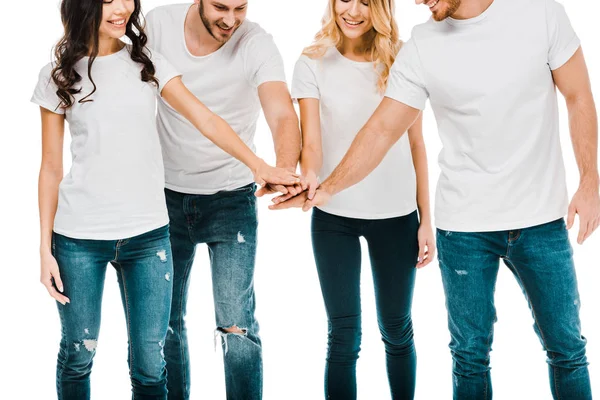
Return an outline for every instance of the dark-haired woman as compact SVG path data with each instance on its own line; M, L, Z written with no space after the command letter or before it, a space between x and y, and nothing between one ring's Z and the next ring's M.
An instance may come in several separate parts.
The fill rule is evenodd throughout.
M57 390L59 399L89 399L91 367L99 336L102 293L107 264L111 263L117 272L127 323L129 346L128 359L134 399L166 399L166 373L162 347L167 333L171 298L172 263L164 195L162 158L155 123L155 106L157 93L216 144L251 168L258 183L295 184L298 180L296 175L268 166L249 149L222 119L213 114L186 89L177 73L160 55L145 49L146 39L140 21L140 0L62 0L61 13L65 34L56 48L56 62L42 69L32 101L41 107L43 152L39 183L39 198L41 229L41 281L57 301L62 328L62 336L57 366ZM63 180L62 154L65 119L69 124L72 137L72 169ZM132 45L126 45L118 39L126 34Z

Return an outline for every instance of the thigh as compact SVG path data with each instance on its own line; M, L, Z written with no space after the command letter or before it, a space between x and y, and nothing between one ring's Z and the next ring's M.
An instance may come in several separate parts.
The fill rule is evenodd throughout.
M173 274L172 278L173 288L173 306L172 313L177 313L177 315L173 314L174 320L180 319L180 317L186 313L186 302L189 285L189 279L192 265L194 261L196 249L196 243L192 241L190 232L193 227L192 224L195 216L186 206L186 198L191 198L184 194L165 189L165 193L170 222L169 228L173 265Z
M159 346L163 345L167 330L171 305L173 268L168 225L131 239L124 243L119 250L119 255L113 263L116 268L123 297L123 301L127 319L131 348L134 353L136 348L150 342L155 344L157 355L160 351Z
M536 322L536 327L544 345L551 351L582 347L584 340L581 336L579 314L580 302L572 249L563 219L546 224L521 230L520 236L511 247L507 263L515 275L527 297Z
M211 264L213 291L217 325L224 328L235 326L242 328L251 328L254 323L255 300L254 291L254 276L257 240L257 219L256 200L253 194L253 186L247 186L241 190L216 195L206 207L202 221L204 221L201 235L207 243Z
M438 257L446 299L446 304L448 312L448 323L454 340L465 345L471 345L468 340L476 338L478 342L484 341L487 345L491 344L493 323L496 319L496 312L494 304L494 294L499 264L499 252L502 246L497 243L496 233L475 233L453 232L438 229L437 234Z
M347 218L341 217L326 213L314 208L311 225L311 236L316 266L327 314L330 321L337 318L354 317L360 317L361 312L360 291L361 257L360 235L358 231Z
M110 244L106 241L84 240L70 238L54 233L52 246L53 254L57 261L64 286L64 293L71 301L64 306L58 303L63 332L63 338L73 342L74 350L79 351L82 345L90 348L90 340L94 342L94 347L99 335L102 298L107 264L112 256Z
M410 314L418 254L418 233L419 223L416 210L415 212L403 217L372 221L365 236L368 246L374 282L379 319L394 318Z

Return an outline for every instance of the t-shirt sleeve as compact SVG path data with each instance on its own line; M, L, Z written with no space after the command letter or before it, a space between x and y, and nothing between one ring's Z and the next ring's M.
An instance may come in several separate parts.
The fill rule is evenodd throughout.
M418 51L414 40L411 39L403 45L390 71L387 88L385 94L385 96L393 99L414 108L421 110L425 108L426 102L428 95L422 75L422 69Z
M302 55L296 63L294 69L292 83L291 95L294 101L304 98L311 98L320 99L320 94L314 68L315 61L304 55Z
M182 75L170 62L159 53L155 50L151 50L151 58L153 63L155 67L155 76L159 82L158 93L160 95L164 87L169 81L178 76Z
M266 33L258 33L249 39L246 47L245 56L245 71L248 80L255 88L266 82L279 81L286 82L283 60L275 44L271 35Z
M553 0L546 0L546 8L548 35L549 40L548 59L548 63L551 70L557 69L566 63L574 54L580 46L580 41L573 28L567 15L563 5Z
M56 92L58 89L51 77L52 64L49 64L40 70L38 81L31 99L32 102L48 110L57 114L65 114L64 108L60 107L61 101Z

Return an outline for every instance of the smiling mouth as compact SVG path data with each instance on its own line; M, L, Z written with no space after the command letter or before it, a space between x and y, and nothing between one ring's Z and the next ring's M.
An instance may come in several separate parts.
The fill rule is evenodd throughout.
M118 19L120 20L107 21L111 24L118 27L121 27L125 25L125 19Z
M426 3L427 6L431 9L433 9L439 2L439 0L435 0L430 3Z
M363 23L365 21L353 21L347 20L347 19L342 17L342 18L348 25L353 26L357 26Z

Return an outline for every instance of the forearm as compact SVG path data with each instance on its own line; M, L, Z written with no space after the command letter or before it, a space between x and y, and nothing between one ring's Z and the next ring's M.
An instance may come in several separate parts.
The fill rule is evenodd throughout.
M276 166L283 168L296 170L301 149L301 144L300 133L298 123L298 119L294 111L291 115L280 118L277 123L273 133L274 148L276 156Z
M597 159L598 153L598 121L594 101L591 93L582 96L578 96L571 98L567 98L567 105L569 116L569 122L570 132L576 160L580 175L580 186L590 186L597 189L599 185L599 180Z
M302 149L300 160L300 164L301 170L303 175L307 175L307 173L311 171L318 175L321 169L322 165L322 153L321 149L317 149L311 146L307 146Z
M59 185L62 179L62 170L57 170L47 169L42 167L40 171L38 185L38 200L40 223L40 253L51 252L51 244L54 221L57 208L58 198L58 193Z
M383 159L389 150L401 135L381 134L376 128L370 127L368 123L358 134L354 140L350 148L342 160L327 179L321 185L327 192L333 195L354 185L359 182L371 173Z
M417 203L419 214L421 224L431 224L432 220L431 216L429 188L428 169L427 157L424 144L420 143L421 144L411 145L412 158L416 174L417 192Z
M189 119L199 131L212 142L220 148L249 167L254 172L262 160L252 151L223 119L215 114L213 114L203 121L197 121L193 116Z

